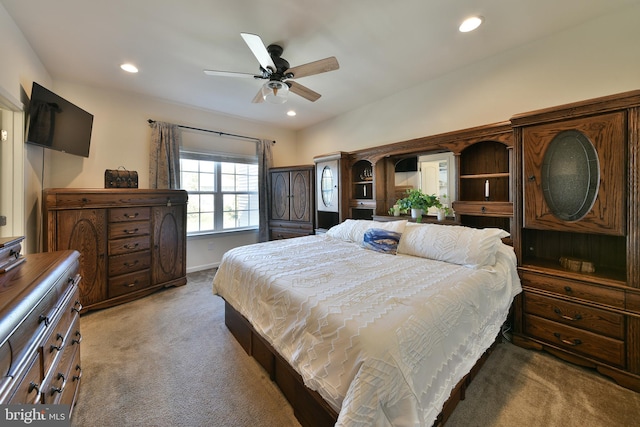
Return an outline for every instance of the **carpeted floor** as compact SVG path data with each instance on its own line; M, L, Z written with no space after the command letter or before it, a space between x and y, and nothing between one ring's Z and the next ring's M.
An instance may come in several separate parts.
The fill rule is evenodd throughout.
M187 275L190 282L186 286L166 289L138 301L83 315L81 321L83 339L81 349L83 375L80 394L72 419L72 426L127 426L239 426L264 427L298 426L291 409L278 389L267 377L261 367L244 352L224 326L223 301L211 292L212 270ZM610 426L636 426L640 417L640 394L630 391L591 371L565 363L547 354L522 349L507 342L498 346L469 388L466 398L458 406L446 426L462 427L561 426L565 427Z

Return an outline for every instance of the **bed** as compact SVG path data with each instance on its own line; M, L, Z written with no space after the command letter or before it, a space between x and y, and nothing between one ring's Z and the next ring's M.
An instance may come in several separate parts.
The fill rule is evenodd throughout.
M499 336L514 297L521 291L513 249L500 241L509 234L500 229L481 229L435 224L415 224L404 221L380 222L365 220L347 220L323 234L262 243L235 248L224 255L213 282L213 292L225 300L229 313L227 325L234 331L239 318L255 334L256 348L273 352L276 358L262 364L271 372L278 362L285 364L326 409L338 426L430 426L437 422L445 403ZM284 393L290 400L297 399L298 391ZM316 425L312 417L303 424Z

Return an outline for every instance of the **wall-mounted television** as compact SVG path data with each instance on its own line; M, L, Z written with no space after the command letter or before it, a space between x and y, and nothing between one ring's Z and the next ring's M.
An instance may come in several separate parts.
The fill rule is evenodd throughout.
M34 81L29 106L26 142L32 144L71 154L85 157L89 157L89 151L93 120L93 115L89 113L35 82Z

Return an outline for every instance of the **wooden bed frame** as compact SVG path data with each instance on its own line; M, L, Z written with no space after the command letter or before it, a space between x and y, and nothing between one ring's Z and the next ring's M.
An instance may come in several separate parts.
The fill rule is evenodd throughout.
M275 382L291 405L298 420L303 427L327 427L335 425L338 415L323 399L317 392L309 389L304 385L302 377L279 355L267 341L258 334L246 318L225 301L225 324L235 338L247 353L251 356L267 371L271 380ZM485 352L470 371L455 387L433 425L435 427L444 425L458 403L465 398L465 393L467 388L497 344L501 339L499 334L494 343Z

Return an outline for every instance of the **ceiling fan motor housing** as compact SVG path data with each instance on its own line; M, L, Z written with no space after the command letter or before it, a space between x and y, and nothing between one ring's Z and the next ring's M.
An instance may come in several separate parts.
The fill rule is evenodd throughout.
M280 45L272 44L267 47L267 50L271 57L277 69L273 71L271 79L273 80L273 76L280 80L287 78L286 71L291 67L288 61L281 57L283 49Z

